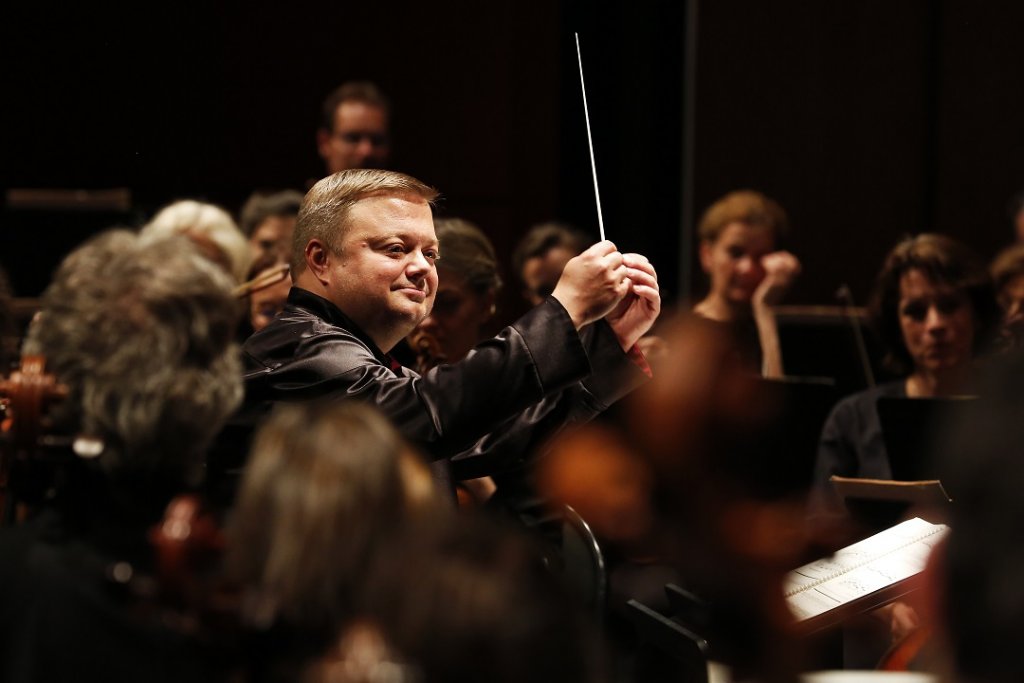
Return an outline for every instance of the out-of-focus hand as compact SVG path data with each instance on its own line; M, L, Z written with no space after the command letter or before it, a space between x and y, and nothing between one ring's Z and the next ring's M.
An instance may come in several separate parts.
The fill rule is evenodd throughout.
M577 330L588 324L604 317L629 293L631 284L627 276L628 269L624 264L624 257L610 241L601 241L579 255L568 261L552 294L568 312Z
M754 307L772 306L778 304L801 270L800 261L792 254L785 251L777 251L763 256L761 263L764 270L765 276L753 294L752 303Z
M630 253L623 255L623 263L630 286L629 291L621 301L605 318L615 333L623 349L627 351L649 330L659 315L661 308L660 292L656 272L652 264L643 255Z
M907 603L900 601L896 601L875 610L874 616L888 625L892 642L899 642L912 632L921 626L922 621L915 609Z

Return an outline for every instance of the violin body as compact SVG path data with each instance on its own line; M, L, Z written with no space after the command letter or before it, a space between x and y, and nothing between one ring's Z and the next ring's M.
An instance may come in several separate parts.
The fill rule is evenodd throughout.
M30 492L38 488L40 461L44 453L53 447L52 439L47 439L51 425L47 412L52 405L68 395L67 388L57 382L54 376L45 372L45 359L40 356L23 356L20 367L6 378L0 379L0 478L0 526L12 524L25 514L24 508L19 509L19 499L31 500L34 496Z

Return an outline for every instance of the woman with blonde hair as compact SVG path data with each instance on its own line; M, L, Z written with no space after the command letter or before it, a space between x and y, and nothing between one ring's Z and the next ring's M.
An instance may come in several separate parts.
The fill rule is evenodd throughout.
M709 279L709 292L693 309L698 316L718 323L729 331L735 342L736 350L747 365L758 368L765 377L782 377L784 373L773 306L778 303L801 270L797 257L779 248L788 231L788 220L781 206L767 196L749 189L728 193L709 207L702 216L698 229L700 263Z

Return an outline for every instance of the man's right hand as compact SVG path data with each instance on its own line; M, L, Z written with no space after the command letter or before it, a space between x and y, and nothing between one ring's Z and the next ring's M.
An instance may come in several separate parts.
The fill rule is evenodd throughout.
M627 270L623 262L623 256L612 242L606 240L595 244L579 255L568 261L552 294L568 312L577 330L590 323L600 319L610 312L630 292L631 282L626 276Z

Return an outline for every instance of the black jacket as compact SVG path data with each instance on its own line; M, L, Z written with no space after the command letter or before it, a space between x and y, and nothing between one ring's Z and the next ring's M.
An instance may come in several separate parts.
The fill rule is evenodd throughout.
M645 375L622 349L610 327L601 320L577 334L565 309L554 298L537 307L495 337L480 344L461 362L435 368L422 377L394 362L332 303L303 289L293 288L283 312L265 329L249 338L244 347L246 406L251 410L269 402L303 400L328 396L368 401L387 415L406 439L422 448L432 459L449 461L456 480L477 477L519 466L537 444L565 425L590 419L644 381Z

